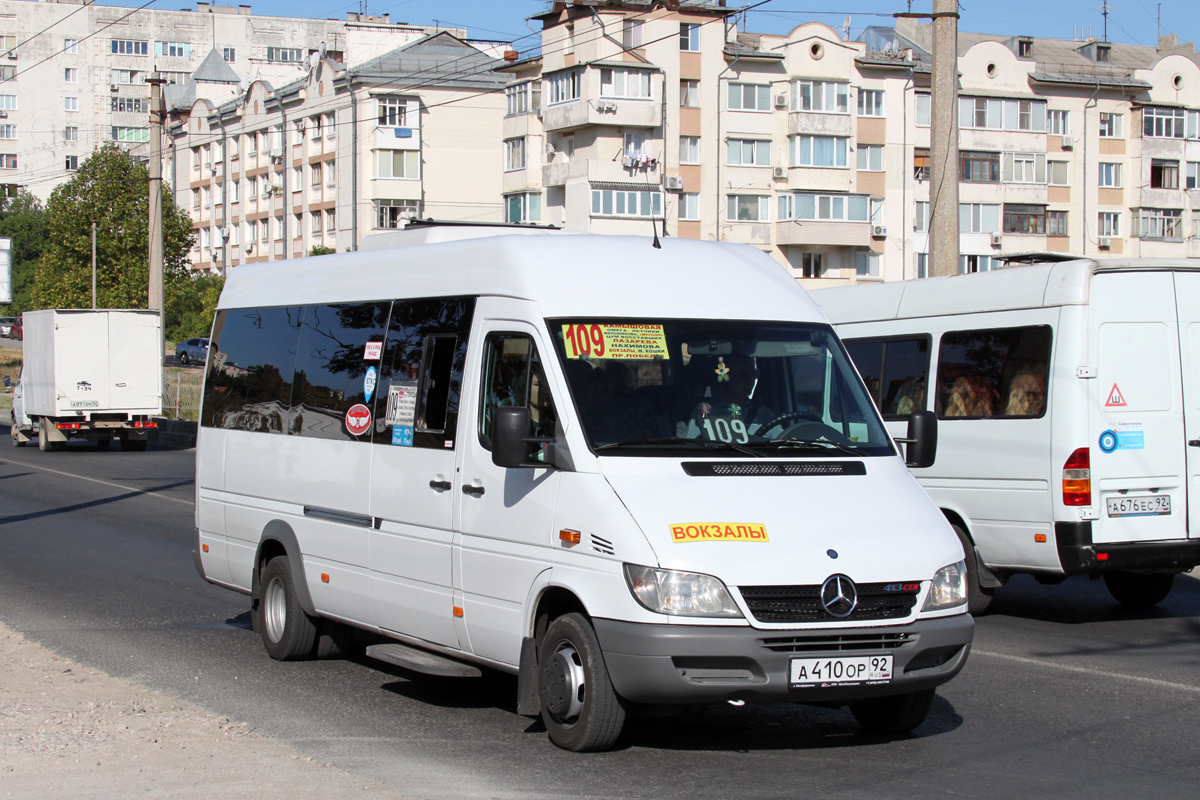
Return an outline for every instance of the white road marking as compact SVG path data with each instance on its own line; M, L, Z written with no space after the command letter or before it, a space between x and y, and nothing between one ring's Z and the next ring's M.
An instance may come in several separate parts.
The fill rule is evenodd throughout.
M24 462L8 461L7 463L15 466L31 468L67 477L73 478L127 491L153 496L162 499L191 506L195 505L194 500L184 500L172 497L153 491L144 490L98 479L86 477L76 474L33 465Z
M1150 685L1161 688L1171 689L1193 693L1200 693L1200 686L1173 682L1133 675L1085 667L1073 666L1045 659L1037 659L990 651L973 649L970 655L977 655L1063 671L1085 674L1097 677L1113 678Z

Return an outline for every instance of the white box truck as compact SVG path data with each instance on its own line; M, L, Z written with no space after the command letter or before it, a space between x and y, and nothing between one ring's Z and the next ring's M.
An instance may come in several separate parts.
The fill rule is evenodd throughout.
M104 448L115 438L124 450L145 450L148 430L156 426L154 418L161 413L161 323L158 313L146 310L48 310L24 313L24 362L14 398L13 444L21 447L36 436L41 451L62 449L70 438L89 440Z

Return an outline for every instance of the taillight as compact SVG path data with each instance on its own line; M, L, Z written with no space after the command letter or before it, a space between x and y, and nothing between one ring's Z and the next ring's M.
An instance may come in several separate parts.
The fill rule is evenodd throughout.
M1073 452L1064 465L1062 483L1063 501L1066 506L1085 506L1091 504L1090 457L1089 448L1079 448Z

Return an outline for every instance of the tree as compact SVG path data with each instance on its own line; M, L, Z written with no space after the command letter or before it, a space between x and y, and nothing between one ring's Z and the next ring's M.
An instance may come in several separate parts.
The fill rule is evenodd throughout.
M45 210L45 248L36 272L32 300L36 308L87 308L91 306L91 223L97 222L97 308L146 308L148 292L148 169L124 150L110 142L93 153L70 180L54 189ZM191 219L176 206L169 192L163 191L164 279L190 286L187 258L193 238ZM178 294L189 289L174 285L163 294ZM174 324L168 315L168 330Z
M196 271L184 268L167 275L165 279L166 328L165 335L167 340L176 342L195 337L207 337L210 333L218 300L224 284L224 278L216 274Z
M307 254L310 257L337 253L336 248L319 245L314 245Z
M14 316L31 308L34 274L46 243L45 226L45 210L40 201L25 189L21 189L15 197L0 197L0 236L12 237L12 285L14 302L10 305L0 305L0 316Z

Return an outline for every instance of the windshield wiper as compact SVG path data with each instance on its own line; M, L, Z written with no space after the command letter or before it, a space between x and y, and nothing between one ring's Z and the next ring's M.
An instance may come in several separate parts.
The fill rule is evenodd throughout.
M737 443L695 439L673 438L656 438L615 442L597 447L593 451L598 452L625 447L652 446L698 447L705 450L720 450L729 449L758 458L765 457L764 454L748 447Z
M784 439L751 442L749 446L776 449L792 449L818 451L824 451L835 450L855 456L863 456L862 451L827 440L803 440L790 438Z

